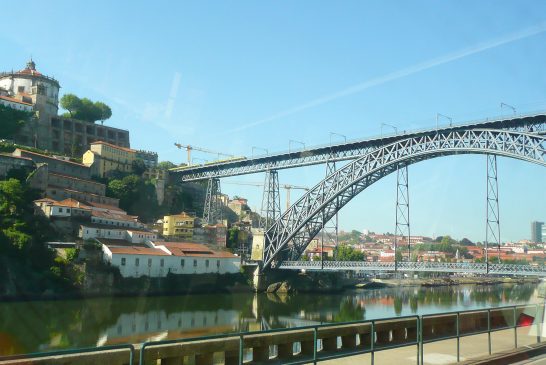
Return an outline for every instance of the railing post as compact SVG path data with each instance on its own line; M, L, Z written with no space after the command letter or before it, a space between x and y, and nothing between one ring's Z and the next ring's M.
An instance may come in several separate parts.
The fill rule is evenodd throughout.
M424 365L424 348L423 329L423 321L424 317L422 316L420 317L419 326L419 335L420 349L420 353L421 365Z
M313 329L313 364L316 364L317 362L317 356L318 348L317 350L318 344L318 329L316 325Z
M461 351L461 339L460 335L461 331L459 328L459 322L460 312L457 312L457 362L461 361L460 357Z
M519 347L518 346L517 335L517 323L516 312L516 308L514 305L513 310L514 326L514 330L515 348Z
M540 343L541 341L540 336L541 338L541 333L540 329L541 325L541 321L540 320L536 322L537 339L537 343ZM535 321L538 317L538 309L539 305L537 304L536 303L535 314Z
M239 355L238 364L241 365L243 364L244 344L244 340L243 335L244 334L240 333L239 340Z
M489 354L490 356L492 352L491 341L491 311L489 308L487 311L488 315L487 320L488 318L488 346Z
M371 334L370 338L371 344L370 343L371 359L371 365L374 365L374 360L375 352L374 348L375 338L375 321L372 321L371 326Z
M420 352L419 337L419 333L418 329L419 327L419 323L420 321L418 316L416 317L417 321L416 341L417 353L416 359L417 361L417 365L421 364L420 363ZM408 336L409 338L409 335Z

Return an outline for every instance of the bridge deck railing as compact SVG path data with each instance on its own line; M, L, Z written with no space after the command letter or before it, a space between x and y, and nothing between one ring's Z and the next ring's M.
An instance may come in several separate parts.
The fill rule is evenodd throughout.
M299 270L354 271L377 271L390 272L394 271L409 272L442 272L461 273L484 274L513 275L522 276L546 276L546 267L542 266L511 264L505 264L465 263L417 262L377 262L355 261L284 261L277 269L294 270Z
M269 363L296 364L312 363L369 353L371 365L375 363L375 354L384 351L415 347L417 365L426 364L425 344L456 339L456 355L459 362L461 352L460 339L468 336L487 335L488 353L493 354L491 333L504 330L513 330L513 348L518 348L518 328L531 327L535 330L529 332L529 336L536 336L536 343L541 343L544 304L531 304L435 314L417 315L350 322L307 326L303 327L227 334L174 340L146 342L138 345L109 346L90 349L72 350L0 358L0 365L29 364L89 364L94 363L117 364L133 364L133 357L138 359L138 364L182 364L191 357L196 365L209 365L220 363L228 365L241 364L265 364Z

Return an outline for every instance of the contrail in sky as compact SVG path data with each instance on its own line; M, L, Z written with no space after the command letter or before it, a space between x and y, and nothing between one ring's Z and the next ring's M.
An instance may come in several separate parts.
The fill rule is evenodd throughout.
M266 118L231 129L229 132L235 132L244 130L276 120L329 102L346 96L361 92L372 87L380 85L442 65L491 49L536 35L546 32L546 22L536 25L505 36L482 43L417 64L402 69L352 86L334 93L320 97L297 106L285 110Z

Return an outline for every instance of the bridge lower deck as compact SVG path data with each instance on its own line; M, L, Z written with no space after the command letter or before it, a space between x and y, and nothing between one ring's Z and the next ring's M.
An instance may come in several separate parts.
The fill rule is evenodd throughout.
M332 271L387 272L434 272L470 274L497 275L532 276L546 277L546 267L542 266L508 264L464 263L415 262L375 262L353 261L284 261L276 268L281 270Z

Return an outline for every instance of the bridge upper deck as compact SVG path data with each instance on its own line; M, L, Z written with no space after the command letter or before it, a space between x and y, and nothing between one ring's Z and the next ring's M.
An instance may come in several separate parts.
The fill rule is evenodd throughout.
M376 148L402 139L452 130L455 131L469 129L498 129L524 131L536 133L546 133L546 114L530 114L492 120L475 121L462 124L438 128L409 131L346 142L319 146L296 151L291 151L248 158L244 157L204 164L171 169L170 171L183 181L192 181L253 173L276 169L283 169L325 163L329 161L339 161L350 160L363 155Z

